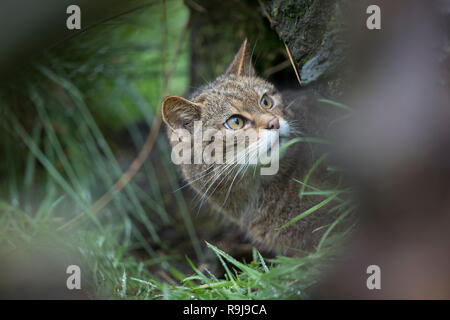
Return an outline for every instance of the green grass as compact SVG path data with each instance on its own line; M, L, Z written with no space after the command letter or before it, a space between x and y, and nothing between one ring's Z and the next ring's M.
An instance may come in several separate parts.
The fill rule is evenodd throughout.
M333 203L340 214L338 220L329 226L316 251L296 258L279 256L275 259L266 259L254 248L251 261L240 261L200 238L196 214L181 192L171 192L179 188L176 168L172 165L166 141L160 136L154 150L155 158L146 162L136 177L99 214L92 214L89 207L113 185L142 146L145 138L136 123L140 122L152 123L162 93L163 77L175 53L177 40L187 18L187 10L180 1L167 1L167 33L162 32L163 11L160 4L133 14L116 25L102 27L75 38L66 46L46 52L29 66L20 78L0 91L0 145L4 153L0 175L0 259L6 259L20 247L33 248L44 243L60 249L69 256L81 256L86 270L82 270L92 298L149 299L291 299L308 298L311 288L319 281L323 270L328 266L345 234L329 236L338 223L352 212L351 204L340 197L346 189L320 190L307 183L318 164L314 165L305 177L299 177L299 196L318 196L324 198L318 205L303 213L283 227L287 227L328 203ZM173 94L183 94L188 84L188 60L187 43L184 44L168 89ZM189 248L189 255L168 239L162 229L175 227L183 233ZM88 217L63 232L55 230L61 225L87 209ZM125 152L121 149L123 142L116 141L119 130L129 133L131 144ZM292 142L324 143L323 140L311 138ZM213 270L198 267L206 260ZM226 270L223 275L216 270Z

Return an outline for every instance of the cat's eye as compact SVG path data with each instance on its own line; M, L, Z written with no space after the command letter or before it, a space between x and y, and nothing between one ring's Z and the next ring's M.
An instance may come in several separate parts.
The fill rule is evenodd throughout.
M240 116L231 116L224 124L224 126L228 129L233 130L237 130L243 128L245 124L246 120L246 119Z
M273 105L273 100L266 94L264 94L261 99L260 101L260 105L264 108L266 109L270 109Z

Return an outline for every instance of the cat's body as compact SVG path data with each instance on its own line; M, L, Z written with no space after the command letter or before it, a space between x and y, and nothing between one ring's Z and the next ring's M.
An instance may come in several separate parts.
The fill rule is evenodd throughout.
M318 211L283 229L277 229L318 202L312 197L299 197L300 184L295 179L302 180L320 154L311 143L297 143L290 146L280 161L278 173L274 175L259 175L256 166L243 165L229 166L222 164L215 165L203 164L180 164L185 180L197 191L202 204L205 200L215 209L246 231L250 238L269 249L284 249L289 248L310 249L316 244L323 232L313 230L330 222L334 217L324 211ZM204 130L212 128L225 132L232 126L235 134L251 129L271 131L275 129L279 130L282 142L297 136L317 136L322 134L321 115L316 103L317 97L309 91L289 92L280 93L268 82L255 76L251 63L247 44L245 41L239 52L225 74L192 94L190 98L168 97L163 104L163 118L169 127L168 132L169 138L173 138L176 129L182 128L193 132L193 121L203 120ZM310 181L312 185L327 185L325 173L319 169ZM203 147L207 145L205 140Z

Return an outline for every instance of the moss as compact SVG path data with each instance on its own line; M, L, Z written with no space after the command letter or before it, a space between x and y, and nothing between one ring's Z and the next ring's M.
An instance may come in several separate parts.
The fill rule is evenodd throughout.
M275 17L277 17L278 13L278 8L273 8L272 12L272 16Z
M311 53L309 54L308 54L304 56L300 59L300 65L302 66L306 63L312 58L313 58L314 55Z

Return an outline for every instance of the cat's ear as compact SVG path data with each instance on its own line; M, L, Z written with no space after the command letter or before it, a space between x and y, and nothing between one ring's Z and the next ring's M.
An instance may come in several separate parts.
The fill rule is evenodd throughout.
M240 48L238 52L235 56L232 62L226 70L226 74L234 74L240 76L255 76L255 71L252 64L251 57L251 52L249 44L246 37Z
M201 114L201 105L190 101L184 98L177 96L168 96L163 100L162 105L162 118L167 125L173 130L183 128L188 129L193 127L193 121L200 120Z

